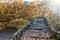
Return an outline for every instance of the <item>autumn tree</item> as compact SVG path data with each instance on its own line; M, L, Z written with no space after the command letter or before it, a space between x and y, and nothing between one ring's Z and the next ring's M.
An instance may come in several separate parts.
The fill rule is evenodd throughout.
M43 17L46 13L45 9L46 11L46 9L45 5L44 7L42 3L38 4L37 2L32 2L28 4L24 5L26 4L21 4L17 2L15 2L11 4L6 3L8 4L2 3L0 5L0 16L1 14L0 19L0 23L1 21L4 25L5 24L5 25L4 27L3 25L4 29L5 27L6 26L6 27L11 26L9 27L13 26L11 27L15 26L16 28L20 28L27 23L33 18L38 17ZM2 28L2 25L1 27Z

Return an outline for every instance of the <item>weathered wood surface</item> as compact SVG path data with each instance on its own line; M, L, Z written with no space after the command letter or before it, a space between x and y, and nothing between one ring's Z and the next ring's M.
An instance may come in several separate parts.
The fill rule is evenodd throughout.
M0 40L10 40L12 36L17 30L13 29L11 29L7 28L9 29L5 29L1 31L0 32Z

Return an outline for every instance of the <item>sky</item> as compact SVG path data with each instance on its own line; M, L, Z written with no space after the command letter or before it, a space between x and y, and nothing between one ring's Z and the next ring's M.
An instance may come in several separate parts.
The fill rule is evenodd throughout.
M47 7L51 9L53 12L58 13L60 12L60 0L47 0L43 1L45 2Z
M38 1L36 0L23 0L26 1L33 2L34 1ZM43 0L38 0L41 1Z
M46 6L52 10L52 11L56 13L60 12L60 0L39 0L42 1L47 4L44 6ZM36 0L25 0L23 1L27 1L32 2Z
M36 0L25 0L23 1L28 1L32 2Z

